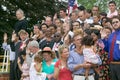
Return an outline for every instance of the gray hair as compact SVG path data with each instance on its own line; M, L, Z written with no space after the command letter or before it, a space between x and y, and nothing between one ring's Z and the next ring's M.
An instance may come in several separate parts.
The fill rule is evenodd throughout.
M24 17L24 11L21 9L19 9L15 12L20 12Z
M30 47L34 47L39 48L39 43L35 40L31 41L30 41L27 46L29 48Z

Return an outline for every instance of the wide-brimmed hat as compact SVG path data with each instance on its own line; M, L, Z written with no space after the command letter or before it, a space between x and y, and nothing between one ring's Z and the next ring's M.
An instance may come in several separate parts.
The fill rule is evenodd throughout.
M41 49L41 53L45 52L49 52L54 53L50 47L44 47L42 51Z
M55 52L53 51L52 50L50 47L44 47L43 50L42 50L37 54L41 55L45 52L49 52L47 53L51 54L52 58L55 58L56 56Z

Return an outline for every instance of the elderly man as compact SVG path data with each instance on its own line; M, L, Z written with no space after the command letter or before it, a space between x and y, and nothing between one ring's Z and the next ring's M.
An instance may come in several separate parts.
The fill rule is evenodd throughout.
M16 16L18 20L15 25L14 28L15 32L17 33L22 29L27 30L28 24L27 20L25 18L23 10L19 9L16 11Z
M33 60L34 62L34 56L37 55L40 50L39 47L39 43L35 40L31 41L30 41L27 46L26 53L27 51L26 59L28 64L30 65Z

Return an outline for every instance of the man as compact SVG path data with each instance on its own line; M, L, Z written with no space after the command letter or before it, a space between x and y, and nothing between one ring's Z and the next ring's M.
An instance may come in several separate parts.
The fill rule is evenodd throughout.
M53 22L52 16L48 16L45 18L45 22L49 28L49 24L50 26Z
M108 52L108 56L110 63L111 77L112 80L120 80L120 18L118 16L114 16L112 19L112 25L115 31L111 34L110 35L108 39L105 39L105 38L107 35L107 33L106 32L102 32L101 34L102 38L104 38L103 40L105 47L104 49L106 49L104 50Z
M3 40L4 40L3 44L2 45L3 49L9 51L9 55L10 65L10 70L9 79L11 80L15 80L15 74L17 73L14 73L14 67L15 55L15 51L12 51L11 47L13 46L11 46L12 42L11 41L9 45L7 42L7 38L8 39L7 33L5 33L4 36ZM14 32L12 35L12 39L10 39L16 43L19 42L19 38Z
M34 41L31 41L28 43L26 51L27 51L26 60L29 66L32 64L30 63L34 61L34 56L37 55L40 50L39 48L39 44L36 40L32 40Z
M81 41L83 36L82 35L84 34L77 34L79 33L75 34L74 33L73 42L75 44L76 48L70 52L70 56L69 56L68 60L67 64L68 62L68 67L73 74L73 80L85 80L85 74L84 76L85 72L85 69L83 68L87 68L91 66L84 64L84 59L80 46L81 48ZM90 69L89 74L89 78L88 76L89 80L94 80L94 78L93 73L94 73L92 69Z
M112 18L113 16L117 16L118 15L118 11L116 9L116 5L115 1L110 1L109 4L109 11L107 15L108 18Z
M67 19L68 21L68 15L67 17L66 9L62 9L64 8L60 9L59 13L60 17L61 20L65 22Z
M97 6L93 6L92 11L92 15L98 15L99 13L99 7Z
M77 21L78 17L78 11L73 11L70 16L72 22Z
M18 23L17 21L14 27L15 32L17 33L22 29L26 30L27 32L28 23L26 19L25 18L23 10L19 9L16 11L16 16L18 20Z

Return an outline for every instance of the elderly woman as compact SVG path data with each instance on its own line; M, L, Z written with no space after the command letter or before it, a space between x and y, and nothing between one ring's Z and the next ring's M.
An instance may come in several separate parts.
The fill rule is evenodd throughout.
M44 56L43 57L42 68L42 72L46 73L47 75L47 76L46 80L53 80L54 66L57 60L55 57L56 57L54 52L52 51L50 47L46 47L41 51L40 55Z
M67 64L67 60L69 55L69 51L68 46L64 45L60 45L62 46L59 46L59 49L60 59L56 62L55 67L54 74L54 78L57 80L72 80L72 74L70 70L68 69Z

